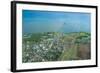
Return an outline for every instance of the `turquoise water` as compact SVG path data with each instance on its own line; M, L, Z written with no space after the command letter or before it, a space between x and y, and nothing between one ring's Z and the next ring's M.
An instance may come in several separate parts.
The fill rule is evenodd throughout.
M66 32L64 33L69 32L90 32L91 22L91 15L90 13L86 13L72 12L64 12L48 11L44 11L28 10L23 10L22 13L22 27L23 33L34 33L49 32Z

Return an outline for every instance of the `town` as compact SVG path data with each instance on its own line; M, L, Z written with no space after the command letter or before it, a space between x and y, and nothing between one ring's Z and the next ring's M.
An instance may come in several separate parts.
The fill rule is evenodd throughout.
M35 33L23 34L22 53L22 59L23 63L32 62L40 62L55 61L59 61L74 60L79 60L90 59L91 54L90 53L90 47L91 49L90 44L91 39L90 37L90 33L84 32L75 32L69 33L53 32L44 32L42 33Z

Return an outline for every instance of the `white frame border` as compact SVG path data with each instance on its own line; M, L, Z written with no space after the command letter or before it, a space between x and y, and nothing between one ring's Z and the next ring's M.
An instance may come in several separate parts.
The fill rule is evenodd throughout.
M96 62L96 47L95 43L96 39L95 37L96 31L96 25L95 27L96 23L96 19L95 21L96 17L96 13L95 9L91 8L74 7L60 6L53 6L47 5L49 6L41 5L36 5L32 4L34 5L24 4L17 4L16 6L17 8L16 9L17 11L16 16L17 14L16 19L17 19L16 23L17 31L16 50L17 62L16 60L17 64L16 62L17 69L16 67L17 70L26 69L33 69L46 68L61 67L69 67L78 66L93 65L97 65L95 64ZM48 62L32 63L22 63L22 9L31 10L43 10L56 11L60 11L69 12L67 11L72 12L82 12L91 13L91 33L92 31L91 36L91 60L86 60L70 61L63 61L59 62L61 61L53 62Z

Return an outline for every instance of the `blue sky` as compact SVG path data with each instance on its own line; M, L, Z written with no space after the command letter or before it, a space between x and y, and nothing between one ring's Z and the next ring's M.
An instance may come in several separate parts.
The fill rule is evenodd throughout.
M40 32L38 33L43 32L66 32L64 33L71 32L81 32L79 31L86 32L90 32L91 22L90 24L91 20L90 22L91 16L91 14L87 13L70 12L64 12L48 11L44 11L28 10L23 10L22 15L22 27L23 33L36 33Z

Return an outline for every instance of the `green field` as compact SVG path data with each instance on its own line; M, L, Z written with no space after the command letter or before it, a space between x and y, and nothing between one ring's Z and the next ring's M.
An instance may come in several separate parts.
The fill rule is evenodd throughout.
M68 33L52 32L46 32L42 33L35 33L23 34L22 41L23 41L22 44L23 44L22 47L22 61L23 63L32 62L40 62L55 61L60 61L75 60L83 60L90 59L91 57L91 46L90 48L91 44L90 46L91 42L90 43L91 39L91 34L87 32L74 32Z

